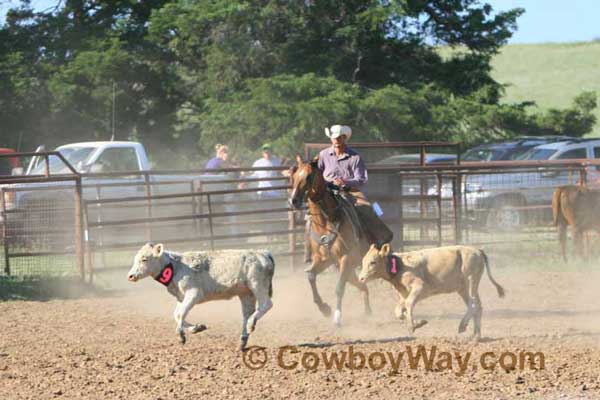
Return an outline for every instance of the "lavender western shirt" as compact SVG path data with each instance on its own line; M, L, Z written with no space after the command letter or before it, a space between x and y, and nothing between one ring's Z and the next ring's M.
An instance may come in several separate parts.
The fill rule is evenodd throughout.
M223 165L224 160L218 157L213 157L213 158L209 160L206 164L205 169L218 169L222 168L222 163Z
M331 182L337 178L343 179L347 186L353 188L357 188L367 183L368 179L367 171L361 156L352 149L347 146L344 153L338 157L335 153L333 146L332 146L321 151L319 155L318 165L319 169L323 170L323 175L326 181Z

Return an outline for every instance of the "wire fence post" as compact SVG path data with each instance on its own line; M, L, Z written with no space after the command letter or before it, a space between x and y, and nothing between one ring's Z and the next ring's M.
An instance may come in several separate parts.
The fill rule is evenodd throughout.
M7 218L6 207L5 192L3 188L0 191L0 197L2 222L3 226L2 227L4 254L5 264L4 271L7 276L10 276L9 246L8 239Z
M190 195L191 207L192 215L196 216L198 214L197 205L197 196L194 196L195 184L194 186L194 181L193 178L190 182L190 191L191 197ZM194 217L191 222L191 227L193 232L197 233L197 226L198 218Z
M89 215L88 212L88 205L89 205L87 201L83 201L84 238L85 242L84 246L85 252L85 261L87 265L87 270L89 283L92 284L93 283L94 273L93 259L94 257L93 252L93 248L89 229L88 222Z
M82 186L81 177L78 176L75 183L74 203L75 223L75 240L76 260L77 268L79 272L81 280L85 282L84 254L83 243L84 245L83 236L82 202Z
M579 182L581 186L586 187L587 187L587 172L585 167L581 167L579 170Z
M437 180L437 196L436 200L438 211L437 232L438 230L438 247L442 246L442 177L441 173L436 174Z
M45 166L44 171L44 175L47 179L50 175L49 159L49 155L47 154L45 154L44 159Z
M403 187L403 175L401 172L399 175L399 194L400 192L399 200L400 198L399 205L399 211L398 209L399 217L399 242L400 252L404 251L404 231L403 210L404 206Z
M147 218L151 218L153 214L152 211L152 205L151 192L149 174L146 172L143 173L144 179L145 193L147 200L146 204L147 206L147 213L146 211ZM145 233L147 241L152 241L152 231L150 223L145 223Z
M107 266L105 253L103 249L104 241L104 226L103 224L104 220L103 211L103 207L101 202L102 198L101 191L101 186L97 184L96 189L96 200L99 200L96 204L97 210L98 208L96 220L98 229L98 234L100 249L101 263L103 267Z
M455 244L462 244L462 218L461 207L462 199L461 190L462 182L461 175L459 172L452 181L453 185L453 203L455 234Z
M290 254L289 260L291 265L290 266L292 271L295 271L296 267L296 219L295 221L296 214L295 210L291 209L288 212L288 229L291 231L288 235L288 250ZM289 184L292 185L292 175L290 174L289 180Z
M207 194L207 201L209 226L211 250L215 250L214 241L214 230L213 226L212 207L212 203L210 194Z
M204 195L199 195L194 197L196 201L196 209L199 214L204 214ZM204 230L202 226L205 226L205 222L203 218L195 218L194 220L195 224L194 225L196 234ZM203 193L203 183L200 179L194 182L194 193Z

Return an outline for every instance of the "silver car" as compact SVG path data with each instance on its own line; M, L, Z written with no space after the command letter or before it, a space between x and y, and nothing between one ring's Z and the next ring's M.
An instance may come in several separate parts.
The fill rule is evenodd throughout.
M559 171L539 166L536 171L500 173L464 175L462 187L463 195L462 207L467 216L479 226L502 230L512 230L529 223L550 218L552 195L557 186L578 183L579 171L567 170ZM525 161L538 160L600 159L600 140L575 139L567 141L541 145L531 149L520 158ZM593 186L599 182L600 174L597 167L586 169L588 185ZM452 189L450 185L442 185L442 197L448 198L452 197ZM437 194L437 187L431 187L428 194Z

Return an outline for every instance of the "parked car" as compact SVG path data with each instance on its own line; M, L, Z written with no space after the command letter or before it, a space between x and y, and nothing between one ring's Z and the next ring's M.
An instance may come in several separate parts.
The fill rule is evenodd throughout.
M579 175L569 171L556 171L541 167L535 172L518 172L499 174L465 175L463 182L463 207L478 226L483 226L491 229L510 230L515 229L527 223L529 214L523 210L523 206L547 206L551 204L553 192L557 186L576 183ZM521 156L523 160L560 160L583 159L600 159L600 140L570 139L571 140L546 144L534 147ZM587 168L588 182L597 182L600 177L600 171L596 168ZM452 190L450 185L442 185L442 197L452 197ZM436 186L429 189L430 194L438 193Z
M435 178L430 176L422 179L416 178L412 178L407 174L403 172L399 173L394 173L392 178L383 174L369 174L369 194L375 193L382 196L390 195L389 191L391 186L397 186L401 175L403 179L402 184L403 189L402 192L405 195L412 195L419 194L421 190L421 182L423 182L425 193L428 188L434 184ZM370 165L375 167L384 166L419 166L421 159L420 154L403 154L388 157ZM435 165L445 164L452 165L456 163L457 158L456 154L428 153L425 158L425 165L437 164ZM384 183L379 182L382 179L392 179L397 182Z
M421 156L420 154L403 154L399 155L394 155L381 160L373 164L375 166L381 166L398 165L407 164L416 165L420 164ZM445 163L449 164L453 164L456 162L457 158L456 154L428 153L426 153L425 158L425 164L441 164Z
M474 147L468 150L461 155L461 161L493 161L516 160L522 158L527 151L535 147L540 145L562 141L568 141L575 138L564 136L521 136L511 140L484 144Z

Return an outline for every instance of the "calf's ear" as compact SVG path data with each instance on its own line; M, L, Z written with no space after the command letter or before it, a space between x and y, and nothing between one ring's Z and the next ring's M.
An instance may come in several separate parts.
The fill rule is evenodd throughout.
M381 256L386 257L388 256L391 250L389 243L386 243L382 245L381 248L380 252L379 252Z
M153 248L153 255L156 257L161 257L164 251L164 247L162 243L158 243L160 244L156 244Z

